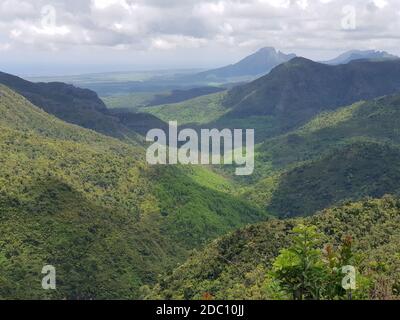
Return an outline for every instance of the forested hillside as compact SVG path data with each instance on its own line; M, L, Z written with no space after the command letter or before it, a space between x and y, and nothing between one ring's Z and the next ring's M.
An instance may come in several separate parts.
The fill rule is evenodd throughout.
M236 231L212 243L203 250L194 253L191 258L172 273L162 278L156 287L142 289L144 298L167 299L238 299L293 299L289 276L295 287L296 282L300 287L301 281L296 279L296 272L303 272L304 276L325 277L323 283L314 282L309 278L309 285L304 292L312 293L313 286L319 290L320 299L348 299L346 292L340 289L343 274L339 271L331 268L335 266L341 267L340 263L350 263L356 267L358 273L356 279L357 289L352 292L353 299L398 299L400 294L400 235L398 231L400 224L400 201L392 196L377 200L367 200L325 210L308 219L273 220ZM297 259L285 248L294 248L297 236L292 230L298 233L306 231L310 237L307 243L310 249L309 253L302 253L309 259L309 269L297 268ZM285 270L289 273L282 278L281 270Z
M145 320L155 317L177 319L204 315L248 319L254 313L253 306L228 300L295 300L295 313L301 309L297 301L400 300L400 39L400 0L311 1L303 0L0 0L0 300L135 301L133 314ZM264 303L264 317L271 317L270 303ZM201 300L205 303L175 302L170 300ZM284 302L278 316L285 314L289 302Z
M217 93L191 99L183 102L142 108L143 112L149 113L161 119L166 122L171 121L178 121L178 125L183 125L194 126L198 125L207 126L207 124L218 119L229 111L222 103L225 96L226 92Z
M334 110L340 107L354 103L361 100L371 99L395 93L400 90L400 60L376 61L354 61L348 64L336 66L331 66L318 63L302 58L295 58L290 61L279 66L272 70L271 73L246 85L238 86L230 90L224 101L224 105L232 110L210 125L221 127L230 127L232 123L236 125L240 123L243 128L249 127L252 119L259 118L260 131L258 129L257 140L260 142L267 137L284 133L303 125L321 112Z
M400 120L400 96L395 95L362 102L332 112L322 113L299 129L265 141L256 148L256 167L254 175L241 181L244 185L243 192L244 197L253 201L276 215L285 216L309 215L318 210L349 200L359 200L366 196L381 197L385 194L398 194L400 190L399 177L400 167L398 163L400 135L398 124Z
M291 230L298 224L315 225L324 238L314 258L326 277L331 271L324 263L322 245L331 243L339 248L346 231L354 241L354 258L366 251L369 261L356 261L362 272L362 291L357 298L397 297L398 279L392 275L398 267L395 251L399 243L393 231L397 225L398 199L400 192L400 133L398 129L400 98L398 94L358 102L346 107L339 107L342 102L397 91L398 62L353 62L339 70L302 59L296 59L276 69L268 76L246 86L173 104L145 108L148 114L137 114L125 109L108 110L94 93L62 84L33 84L7 74L0 79L17 88L18 93L4 86L0 86L0 213L4 222L0 227L0 298L34 298L85 299L157 297L195 299L203 297L287 299L294 295L275 270L288 258L280 251L295 242ZM235 177L230 167L215 168L178 166L147 166L139 134L144 136L150 128L165 128L167 120L178 120L182 126L212 127L224 124L229 128L255 128L258 140L255 173L249 177ZM40 268L49 263L57 267L58 291L45 293L40 286ZM327 68L335 70L327 83L318 84L318 90L327 89L325 99L333 102L326 108L316 102L314 76ZM303 294L305 298L344 298L343 293L331 287L323 287L323 292ZM157 279L184 261L194 248L201 251L157 286ZM246 95L243 103L229 104L230 99L258 83L261 87ZM243 226L270 219L272 215L289 220L270 220L264 224L248 227L228 236L224 235ZM251 244L254 257L242 256L242 235ZM278 100L267 94L276 85L281 86L281 79L286 86ZM334 87L331 81L337 77L352 83L348 89ZM221 243L228 254L220 262L214 254ZM391 78L378 84L368 78L378 79L385 70ZM303 77L307 91L290 86ZM298 216L311 216L321 210L325 212L312 218L291 219ZM372 242L385 232L389 235L381 242ZM363 200L368 197L380 198L388 194L392 196L381 200ZM201 250L209 241L222 236L220 240ZM252 104L259 94L263 104ZM362 219L362 226L356 230L356 219ZM248 105L247 113L234 115ZM243 278L233 279L239 269ZM382 213L388 224L377 216ZM283 80L275 74L288 75Z
M244 225L264 219L266 214L245 202L223 193L221 181L208 181L208 186L203 182L200 173L186 174L187 168L169 167L149 167L144 160L144 149L126 144L119 141L76 126L65 123L34 106L21 96L1 85L0 90L0 213L2 220L0 227L0 298L51 298L66 299L138 298L138 290L141 285L154 282L157 274L182 260L190 250L211 239ZM49 263L57 268L57 291L48 292L41 289L41 268Z
M201 125L206 128L251 128L256 130L256 142L261 143L268 139L296 130L303 126L321 113L334 111L345 106L362 101L375 99L383 96L395 94L400 92L400 59L394 59L375 61L362 60L335 66L328 65L301 58L295 58L274 68L269 74L249 83L236 86L226 92L208 95L173 104L155 106L148 108L140 108L141 111L153 114L165 121L177 121L181 124Z
M67 122L78 125L82 127L94 130L102 134L117 138L133 144L141 144L142 138L138 135L155 127L161 127L164 125L161 120L148 114L147 115L139 114L135 117L131 114L128 118L125 112L119 113L109 111L102 100L92 90L78 88L67 84L58 82L44 83L33 83L12 75L0 72L0 83L12 89L20 94L36 106L53 115ZM142 122L145 117L147 122Z

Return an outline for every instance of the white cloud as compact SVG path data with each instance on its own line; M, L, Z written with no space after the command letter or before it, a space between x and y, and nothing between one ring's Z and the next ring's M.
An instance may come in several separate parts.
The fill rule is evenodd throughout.
M18 18L27 18L33 16L36 12L34 5L33 5L27 1L15 0L2 0L0 3L0 14L2 19L6 20Z
M191 48L219 47L221 57L229 48L246 48L250 51L266 45L274 46L286 51L339 51L354 48L368 48L372 46L390 51L399 49L400 31L400 1L395 0L206 0L18 0L0 0L0 43L9 45L8 50L34 50L59 49L60 53L69 49L84 50L95 46L97 53L100 47L117 49L121 51L144 50L177 50ZM357 14L356 29L350 31L342 29L343 9L347 5L353 6ZM44 24L42 8L49 5L54 7L56 15Z
M386 7L388 4L389 3L385 0L375 0L373 1L375 5L376 6L381 9Z
M151 44L151 48L154 49L167 50L179 48L197 48L201 46L206 43L206 39L200 39L192 37L187 37L179 35L171 35L169 36L165 36L159 37L152 39Z
M221 1L217 2L203 2L195 5L193 10L194 14L203 15L215 15L215 14L219 15L223 15L225 11L226 7L226 5L224 1Z
M258 0L262 3L268 4L269 5L273 7L280 8L288 8L290 6L291 2L290 0Z
M125 0L92 0L92 4L95 9L100 9L102 10L114 5L120 5L120 6L128 8L129 6L126 2Z
M0 51L6 51L10 49L11 48L11 44L9 43L0 43Z

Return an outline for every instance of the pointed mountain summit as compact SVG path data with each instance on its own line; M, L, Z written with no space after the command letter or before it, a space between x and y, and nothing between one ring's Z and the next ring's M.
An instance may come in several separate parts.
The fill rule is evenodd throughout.
M270 72L275 67L296 57L296 54L285 54L271 47L265 47L238 62L238 63L229 65L224 67L203 72L198 74L197 77L212 80L224 78L253 77L264 75Z
M346 64L355 60L390 60L399 59L399 57L384 51L366 50L352 50L346 52L331 60L325 62L323 63L333 65Z

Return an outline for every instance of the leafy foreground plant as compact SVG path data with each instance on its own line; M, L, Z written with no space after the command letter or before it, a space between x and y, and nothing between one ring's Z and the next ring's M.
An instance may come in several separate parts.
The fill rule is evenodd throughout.
M346 236L341 245L336 252L332 245L327 245L323 251L321 248L323 234L317 232L317 228L313 226L298 225L292 231L293 245L287 249L283 249L273 264L272 275L286 294L291 296L295 300L305 300L335 299L352 298L351 290L356 288L356 278L354 273L354 279L344 276L346 270L356 270L355 265L357 260L352 251L352 237Z

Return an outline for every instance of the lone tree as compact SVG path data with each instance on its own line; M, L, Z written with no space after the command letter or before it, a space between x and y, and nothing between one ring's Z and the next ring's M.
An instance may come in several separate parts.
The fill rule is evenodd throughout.
M301 300L308 299L319 300L321 297L321 289L328 275L327 270L323 261L322 252L320 248L322 235L318 233L316 227L300 225L293 229L293 243L290 248L282 250L280 254L275 261L273 265L273 273L276 279L280 282L283 289L292 295L294 300Z
M336 250L332 245L326 245L323 251L322 244L323 234L318 233L315 226L298 225L292 231L292 244L289 248L282 250L273 264L272 275L279 283L282 289L296 300L343 299L352 299L352 294L354 289L355 279L351 282L352 286L347 288L343 286L343 282L346 276L343 272L344 268L357 270L352 266L357 265L357 260L352 248L353 240L351 236L347 236L343 238L342 243ZM368 279L359 275L358 278L362 283L361 283L365 290L368 285Z

